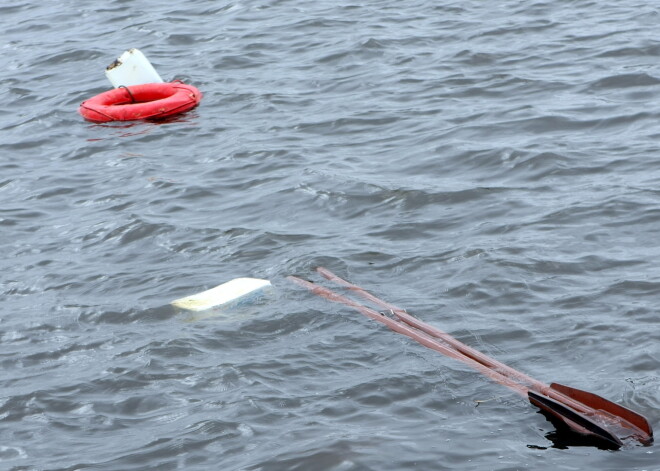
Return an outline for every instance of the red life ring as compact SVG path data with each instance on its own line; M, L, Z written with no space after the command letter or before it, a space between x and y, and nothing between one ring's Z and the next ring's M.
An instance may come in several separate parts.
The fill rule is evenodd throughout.
M187 111L198 105L203 95L196 87L177 82L170 83L153 83L116 88L105 92L85 101L80 105L79 112L85 119L96 122L125 121L165 117Z

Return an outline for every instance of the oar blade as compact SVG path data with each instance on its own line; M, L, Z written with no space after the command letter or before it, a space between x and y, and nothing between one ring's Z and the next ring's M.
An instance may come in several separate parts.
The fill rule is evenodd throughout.
M560 393L584 404L595 410L601 410L616 417L621 426L629 430L641 442L645 444L650 444L653 440L653 432L649 423L645 417L625 407L592 393L556 383L551 383L550 387L554 390Z
M573 431L583 435L589 436L595 439L602 444L604 448L611 449L617 449L621 447L622 443L616 435L584 415L555 400L532 391L528 391L528 396L529 400L532 404L551 416L552 418L557 419L562 422Z

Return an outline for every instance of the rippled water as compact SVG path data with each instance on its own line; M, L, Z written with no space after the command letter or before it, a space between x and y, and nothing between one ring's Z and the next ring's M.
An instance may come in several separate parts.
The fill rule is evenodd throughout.
M307 294L285 280L290 273L320 281L313 268L323 265L495 357L544 381L556 381L596 392L648 416L656 430L659 420L660 173L658 8L655 2L575 1L348 2L342 1L133 2L122 0L46 3L6 0L0 8L2 58L0 104L0 247L4 254L0 279L0 468L15 470L484 470L660 469L657 445L613 452L552 442L553 427L526 402L456 362L424 348L347 309ZM110 87L102 71L121 51L139 46L166 80L179 78L202 89L202 106L171 122L93 125L77 115L78 103ZM277 294L244 309L193 321L168 306L169 301L243 275L271 279Z

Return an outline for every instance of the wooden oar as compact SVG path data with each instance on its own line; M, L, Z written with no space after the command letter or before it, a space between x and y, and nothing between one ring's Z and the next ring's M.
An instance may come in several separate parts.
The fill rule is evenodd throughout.
M396 320L325 288L296 277L288 277L293 281L305 287L314 293L327 299L350 306L368 317L383 323L393 330L410 337L424 345L448 356L463 362L501 384L528 398L532 404L566 424L573 431L596 438L611 448L619 448L626 441L632 439L644 444L651 444L653 435L651 428L646 419L637 413L594 394L554 383L547 385L524 374L464 344L448 334L415 318L403 310L372 295L362 288L338 277L326 269L317 269L324 277L345 287L377 305L388 310L397 318Z
M324 268L320 267L316 270L324 277L345 287L381 307L389 310L401 320L431 335L442 339L461 353L509 377L521 382L535 393L547 396L568 406L578 412L589 416L599 415L603 423L612 427L619 427L633 431L633 435L640 436L642 442L652 439L652 431L647 419L631 410L591 393L555 383L547 385L524 374L464 344L448 334L417 319L401 309L376 297L362 288L343 279ZM563 421L566 416L557 411L558 407L550 407L549 402L541 403L538 399L530 397L530 402ZM568 424L570 428L577 430L581 428L572 424Z

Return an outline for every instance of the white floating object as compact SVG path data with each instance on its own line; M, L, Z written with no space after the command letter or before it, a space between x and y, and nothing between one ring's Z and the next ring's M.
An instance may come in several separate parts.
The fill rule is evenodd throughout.
M265 290L271 287L271 283L267 280L251 278L237 278L208 290L186 297L175 300L170 303L174 306L191 311L201 311L220 306L234 305L248 301L264 293Z
M164 82L155 69L142 52L135 48L125 52L111 64L106 69L106 76L115 88L122 86L129 86L150 83L162 83Z

